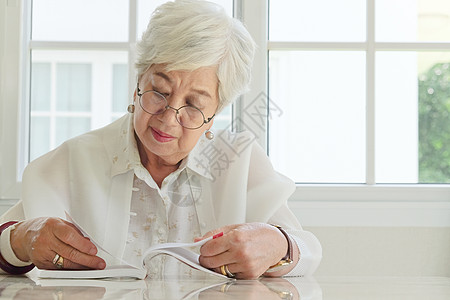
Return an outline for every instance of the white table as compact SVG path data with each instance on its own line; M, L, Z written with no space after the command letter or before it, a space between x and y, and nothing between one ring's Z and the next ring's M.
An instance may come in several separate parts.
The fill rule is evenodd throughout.
M0 299L24 299L28 300L39 299L61 300L82 299L131 299L135 300L146 299L211 299L215 300L226 299L254 299L263 300L267 299L336 300L379 300L423 300L427 299L438 300L450 300L450 278L437 277L333 277L265 278L258 280L247 280L223 281L213 276L193 279L187 279L167 278L163 280L134 280L130 281L106 280L39 280L35 278L24 276L8 276L0 275Z

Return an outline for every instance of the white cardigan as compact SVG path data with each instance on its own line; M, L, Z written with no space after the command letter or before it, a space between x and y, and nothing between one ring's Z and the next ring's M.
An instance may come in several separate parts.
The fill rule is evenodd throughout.
M65 218L65 210L98 242L115 257L123 257L128 231L130 206L134 174L132 164L138 161L132 118L128 114L106 127L85 134L67 141L56 149L31 162L24 171L22 187L22 200L1 217L0 221L29 219L44 216L51 216ZM201 198L195 204L202 234L224 225L251 222L264 222L278 224L285 228L298 244L301 254L300 261L290 275L304 275L313 273L321 260L322 252L320 244L312 233L304 231L286 203L295 188L294 182L274 171L268 158L256 142L254 136L247 132L237 133L220 131L212 141L202 137L180 167L185 167L197 174L201 184Z

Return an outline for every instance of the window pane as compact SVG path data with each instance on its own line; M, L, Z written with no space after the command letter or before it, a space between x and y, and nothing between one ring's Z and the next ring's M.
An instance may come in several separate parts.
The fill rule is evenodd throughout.
M130 102L128 98L128 64L113 64L113 70L112 89L113 87L112 96L112 112L124 112Z
M377 41L400 41L404 42L408 41L412 42L417 41L450 41L450 1L446 0L379 0L375 1L376 7L376 37Z
M269 121L269 153L276 169L292 178L297 182L334 183L365 183L365 52L330 52L272 51L270 55L270 76L269 81L270 103L279 107L283 113L278 117L272 116Z
M32 40L55 41L107 41L116 42L128 40L128 17L129 5L127 0L80 0L76 1L70 0L32 0Z
M444 53L418 53L419 79L419 181L422 183L450 183L450 52Z
M55 144L58 145L71 138L86 132L90 130L90 118L86 117L57 117L55 126L56 130L56 136Z
M92 69L90 64L68 63L56 63L56 79L57 97L56 106L58 111L90 111L91 105L91 85Z
M376 57L376 179L377 183L450 183L450 53L385 52L379 52Z
M137 33L137 38L140 39L142 32L146 30L148 23L150 19L151 15L155 9L155 8L164 3L169 2L168 0L154 0L150 1L146 0L137 0L138 4L138 18ZM234 15L233 14L233 0L208 0L211 2L217 3L223 7L230 16Z
M269 20L269 40L275 41L364 41L366 34L366 1L356 0L343 0L339 1L331 0L317 0L313 1L305 0L276 0L270 1Z
M30 160L33 160L38 157L50 150L50 117L31 117L30 124Z
M30 143L30 157L33 158L53 149L66 139L78 134L107 125L114 119L126 113L127 105L116 105L118 112L113 112L114 100L116 96L116 104L121 99L127 101L128 80L126 75L128 55L126 51L80 51L58 50L33 50L31 54L33 75L31 79L32 92L30 101L31 113L31 141L37 140ZM47 138L42 138L40 130L34 130L34 118L45 117L49 124L46 133ZM42 97L46 101L44 107Z
M376 151L376 183L417 183L418 167L417 127L418 122L417 105L417 53L393 52L381 52L376 54L376 93Z
M51 86L51 63L33 63L31 69L31 96L33 100L31 104L31 110L50 110Z

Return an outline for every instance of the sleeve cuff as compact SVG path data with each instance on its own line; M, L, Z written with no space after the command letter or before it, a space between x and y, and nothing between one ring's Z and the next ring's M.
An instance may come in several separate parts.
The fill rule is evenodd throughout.
M24 262L17 258L11 246L10 239L10 237L11 231L15 229L15 225L11 225L3 231L3 232L0 236L0 252L5 260L10 264L16 267L21 267L28 266L32 264L32 262Z
M321 260L322 256L322 250L319 243L320 249L309 249L306 242L301 238L295 235L289 234L290 237L295 243L298 247L300 254L299 260L294 268L288 273L283 276L301 276L310 275L314 273L318 266Z

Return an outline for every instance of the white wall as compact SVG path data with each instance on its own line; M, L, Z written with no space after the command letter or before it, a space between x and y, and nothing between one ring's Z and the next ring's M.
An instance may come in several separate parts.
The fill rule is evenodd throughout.
M403 201L393 194L390 201L377 200L369 201L355 201L351 199L347 201L290 201L290 207L305 229L315 234L321 242L323 249L323 259L315 275L370 276L445 276L450 277L450 203L446 202L418 201Z
M450 277L450 227L304 227L314 233L321 242L323 249L323 259L315 275L340 276L439 276Z

